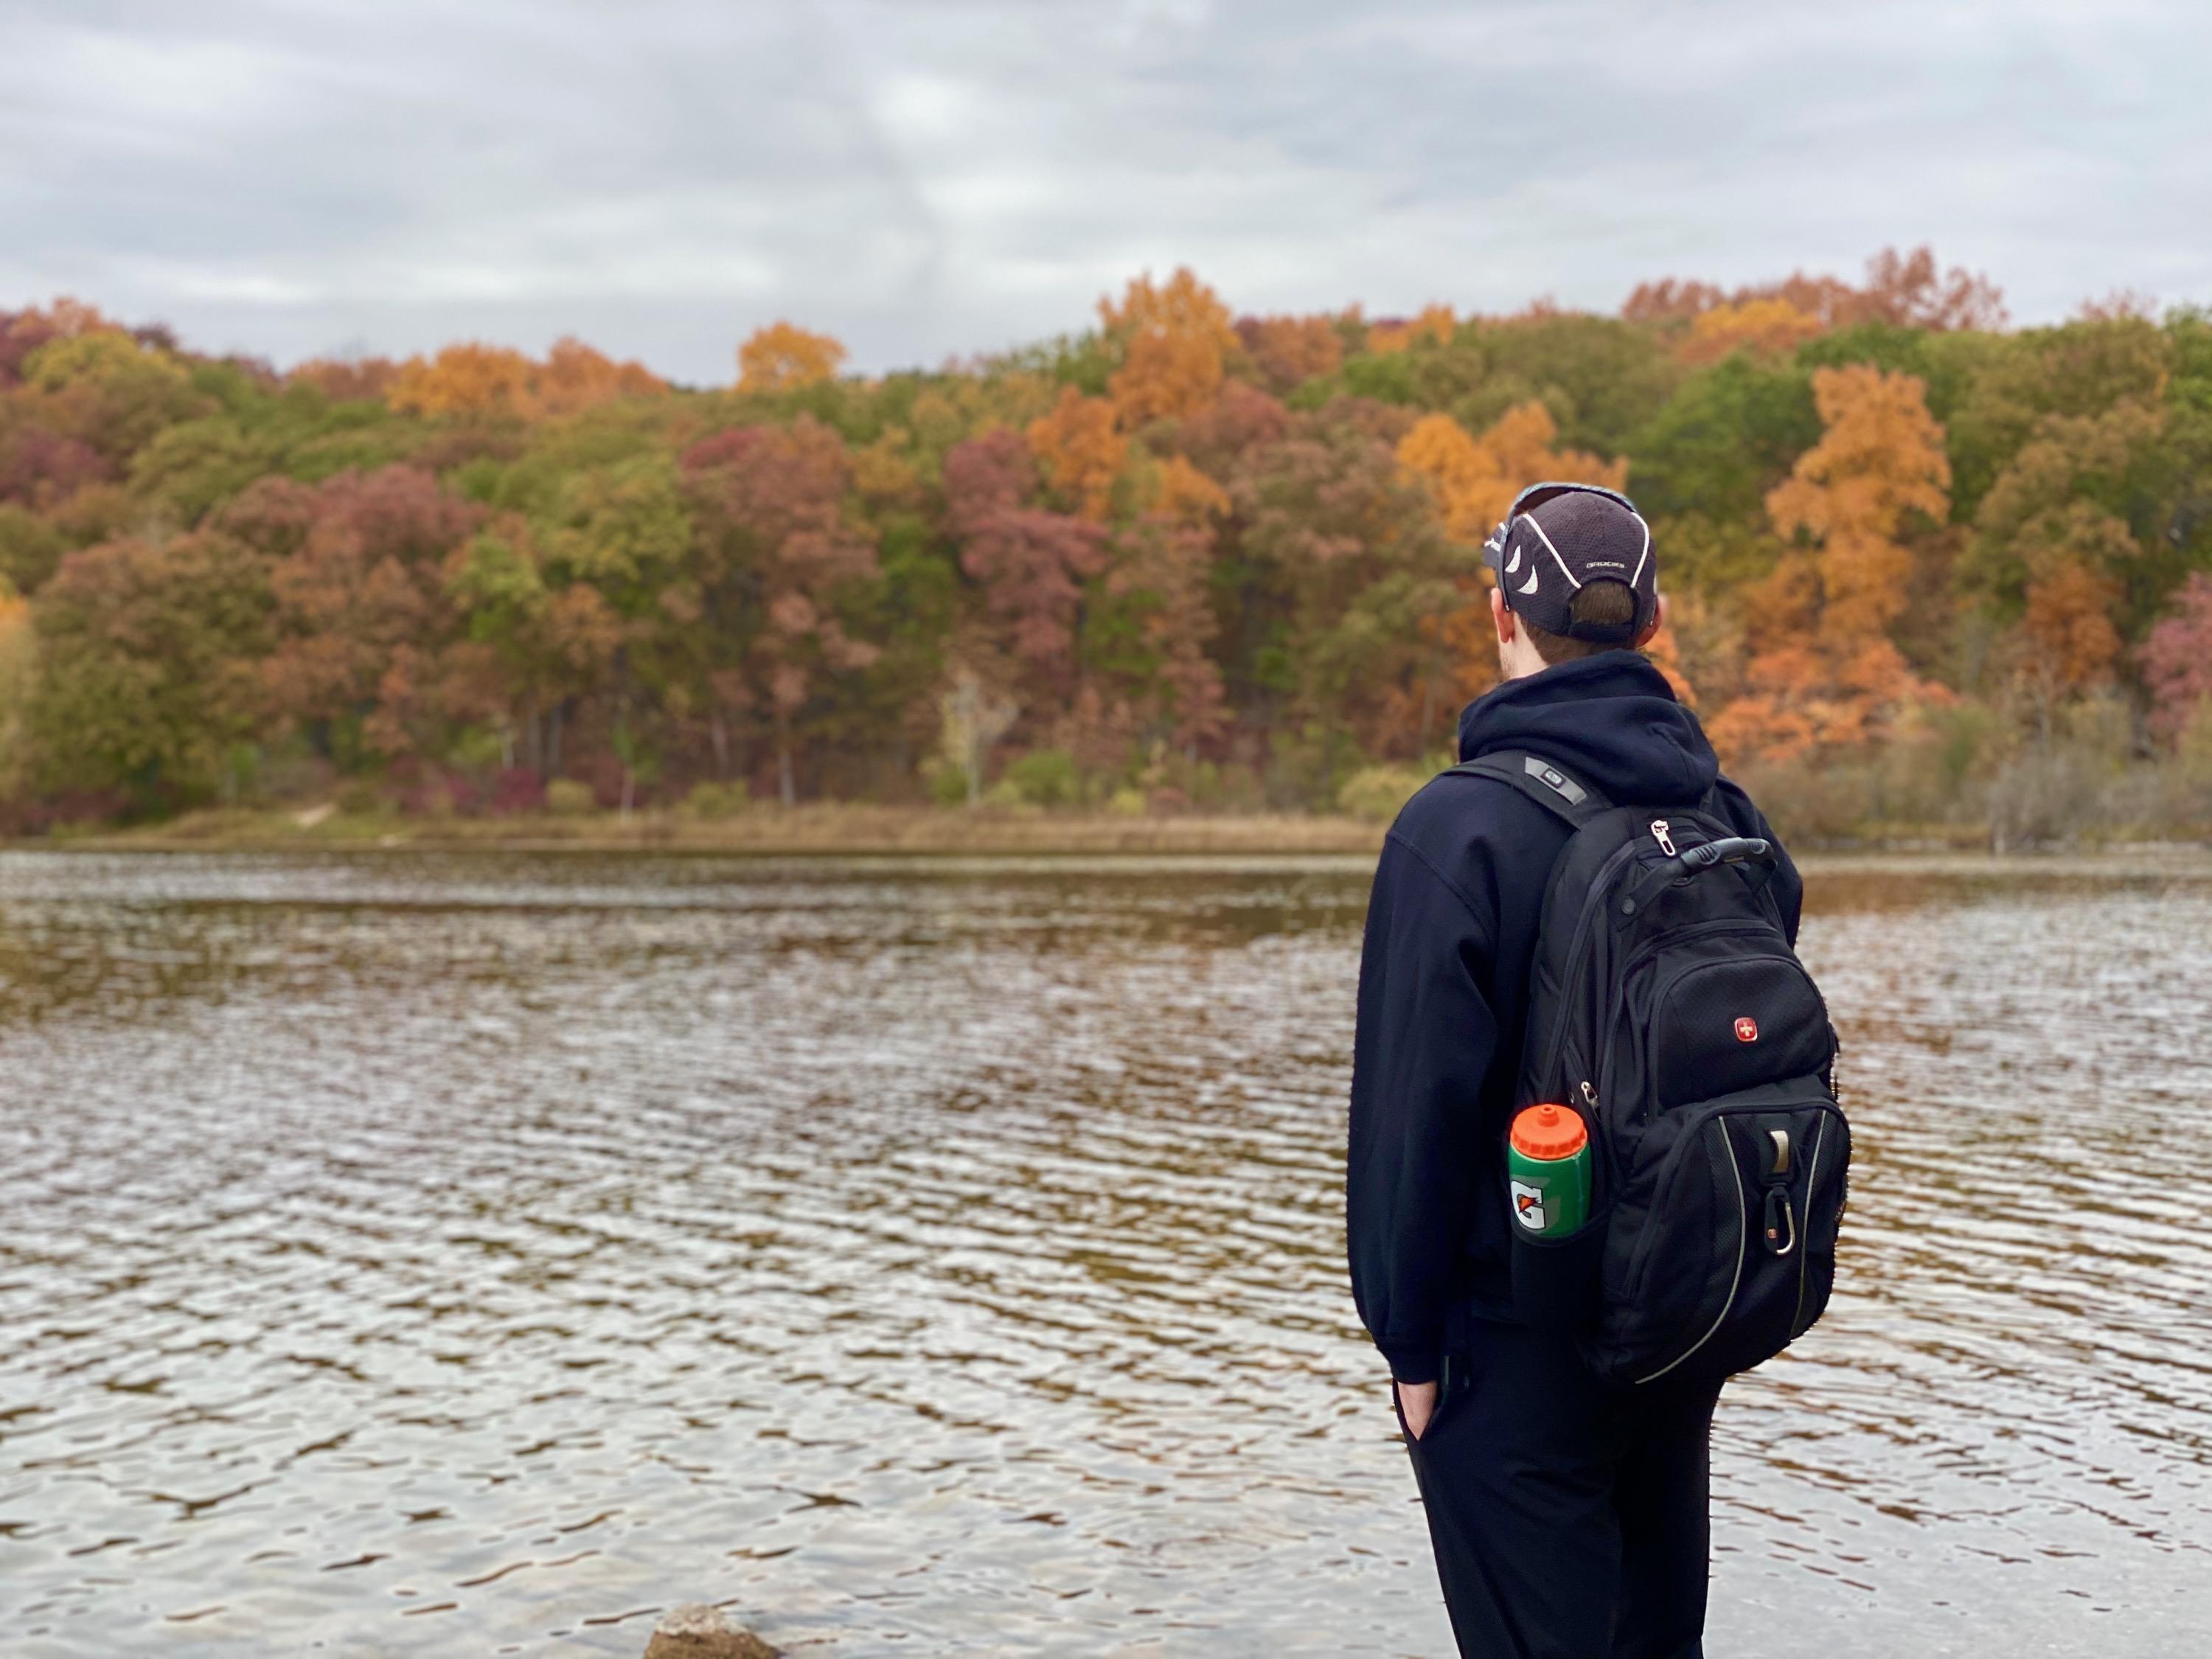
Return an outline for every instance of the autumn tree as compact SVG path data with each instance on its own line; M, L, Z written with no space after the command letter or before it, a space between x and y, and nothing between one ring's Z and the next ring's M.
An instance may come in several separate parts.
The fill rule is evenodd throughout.
M2152 697L2151 723L2153 731L2168 742L2177 741L2191 721L2212 706L2212 574L2194 573L2173 596L2169 611L2152 628L2140 651L2142 672Z
M1027 504L1035 491L1034 465L1027 446L1014 434L999 430L960 445L946 458L945 482L947 522L959 543L961 569L979 586L985 611L996 625L1008 655L1022 665L1031 702L1063 700L1072 694L1076 681L1075 639L1085 581L1103 572L1107 562L1106 538L1097 524Z
M1370 352L1385 354L1406 351L1424 342L1437 345L1451 344L1458 324L1450 306L1434 302L1425 307L1412 319L1379 319L1369 325L1365 347Z
M1343 361L1344 338L1335 319L1324 315L1283 316L1240 318L1235 330L1262 384L1275 393L1287 392L1306 380L1334 374Z
M389 358L374 356L353 358L319 358L305 361L295 367L287 376L287 383L311 386L334 402L383 402L388 398L392 382L399 374L399 366Z
M1625 486L1628 465L1584 452L1554 447L1558 428L1547 408L1533 402L1509 410L1478 438L1470 435L1446 414L1422 416L1396 447L1398 460L1431 489L1452 535L1479 544L1504 516L1520 489L1547 479L1570 480L1618 489Z
M456 625L447 592L447 560L466 542L483 517L481 510L444 492L432 475L419 468L395 465L368 475L344 472L313 487L271 477L242 492L221 514L221 528L269 560L270 653L258 665L272 724L304 726L320 750L352 767L370 752L390 756L416 751L429 736L391 717L403 690L422 680Z
M738 349L739 392L770 393L799 390L834 379L848 356L846 348L832 336L811 331L781 320L758 328Z
M263 707L256 663L266 647L270 599L266 564L254 550L228 536L203 533L162 541L123 540L72 553L32 605L40 675L25 717L42 782L50 787L122 792L140 809L190 804L218 793L230 776L231 751L259 731Z
M2021 627L2025 647L2023 676L2030 690L2041 734L2047 742L2051 733L2054 711L2063 701L2107 684L2122 647L2110 617L2113 584L2079 562L2067 562L2049 569L2028 586Z
M1204 522L1158 512L1143 516L1116 536L1106 591L1122 608L1131 624L1131 650L1118 665L1128 684L1127 695L1144 727L1189 754L1212 744L1226 727L1226 714L1220 672L1207 651L1218 628L1209 596L1214 542Z
M843 502L851 483L851 459L840 435L808 416L787 428L750 427L717 434L690 447L683 459L712 544L705 604L726 596L742 603L749 636L732 673L709 674L710 689L720 707L746 708L765 717L775 749L780 796L787 806L796 804L794 753L803 715L830 689L874 662L879 647L848 632L843 611L857 589L879 574L875 535L848 517Z
M1027 440L1052 489L1085 519L1102 523L1107 517L1115 486L1129 463L1129 442L1116 430L1115 405L1103 398L1087 398L1072 386L1064 390L1052 411L1029 424Z
M430 358L411 357L391 378L386 394L388 405L398 411L433 416L495 413L530 416L539 412L533 389L534 367L526 354L513 349L470 342L446 346Z
M1752 691L1722 711L1711 727L1716 742L1742 751L1790 756L1814 747L1850 747L1879 736L1904 702L1925 693L1888 633L1905 605L1913 554L1906 538L1915 520L1940 521L1947 515L1949 471L1940 428L1927 411L1922 386L1912 377L1856 366L1816 372L1813 386L1825 434L1766 499L1775 532L1794 548L1744 599L1753 653L1747 672Z
M1741 349L1769 356L1784 356L1824 331L1824 324L1778 296L1716 306L1696 315L1680 353L1684 361L1695 363L1712 362Z
M0 310L0 388L16 383L25 378L25 366L32 354L52 341L95 333L128 334L127 330L89 305L65 296L44 307L32 307L14 313Z
M1226 357L1241 344L1225 306L1188 267L1182 267L1164 283L1156 284L1148 274L1132 280L1118 305L1108 297L1099 301L1098 310L1108 338L1119 349L1121 365L1109 378L1109 393L1122 425L1133 428L1152 420L1191 415L1213 400L1222 384Z
M438 653L417 645L395 651L382 678L367 733L374 747L390 754L430 746L433 733L453 720L495 727L508 742L520 729L522 763L546 776L561 775L568 759L566 734L578 703L607 687L631 631L619 611L597 587L549 554L537 526L524 514L510 511L495 516L443 562L443 592L459 617L463 635Z
M1239 597L1248 668L1259 689L1284 701L1284 713L1337 752L1332 734L1350 737L1370 755L1415 756L1431 742L1450 695L1451 653L1437 624L1464 601L1458 580L1474 568L1474 551L1447 537L1422 483L1402 465L1389 444L1350 422L1310 418L1288 436L1247 457L1230 490L1238 521L1238 564L1260 584Z

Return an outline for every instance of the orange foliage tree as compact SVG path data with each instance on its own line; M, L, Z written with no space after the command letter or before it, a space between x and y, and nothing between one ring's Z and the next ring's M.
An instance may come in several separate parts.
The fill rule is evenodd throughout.
M1152 510L1181 525L1198 527L1229 514L1231 502L1222 487L1182 455L1169 457L1158 470Z
M1397 445L1398 461L1429 485L1453 537L1479 544L1504 515L1518 491L1534 483L1559 479L1595 483L1618 489L1626 486L1626 460L1608 461L1588 452L1554 448L1557 424L1543 404L1532 402L1510 408L1478 438L1468 434L1449 414L1431 414L1417 422Z
M1745 594L1747 625L1753 652L1746 672L1751 692L1723 709L1711 727L1716 743L1735 751L1786 757L1814 749L1852 746L1881 735L1902 704L1934 691L1916 678L1888 633L1905 607L1914 553L1904 538L1915 516L1941 521L1948 514L1950 473L1941 428L1927 410L1923 382L1910 375L1856 365L1816 371L1813 387L1825 434L1765 500L1776 533L1797 545Z
M1344 353L1343 338L1334 319L1325 315L1240 318L1236 331L1261 381L1277 392L1287 392L1308 379L1333 374L1341 363Z
M1426 484L1451 536L1462 543L1480 543L1505 514L1520 489L1550 478L1585 483L1623 489L1629 465L1625 459L1608 461L1591 453L1555 447L1557 424L1543 404L1532 402L1512 407L1478 438L1470 434L1447 414L1431 414L1417 422L1396 447L1397 461ZM1455 660L1454 686L1462 696L1477 696L1494 681L1496 663L1485 574L1460 580L1466 602L1431 623Z
M775 392L796 390L833 379L848 356L846 348L833 337L805 330L781 319L757 330L738 348L738 391L750 392Z
M386 398L390 407L398 411L434 416L497 411L528 416L537 411L532 388L534 366L524 352L471 342L446 346L432 358L414 357L403 364L390 383Z
M1101 523L1107 518L1114 487L1128 464L1128 441L1116 430L1115 405L1105 399L1084 396L1073 387L1066 387L1052 411L1029 424L1026 435L1032 453L1044 468L1051 487L1071 501L1084 518Z
M1722 303L1697 315L1678 355L1692 364L1715 362L1746 347L1760 355L1784 355L1825 331L1821 320L1800 310L1784 298L1748 299L1739 304Z
M1450 343L1457 326L1454 312L1448 304L1433 303L1424 307L1413 319L1404 321L1390 320L1378 322L1370 326L1366 343L1369 351L1384 354L1406 351L1422 339L1440 345Z
M2107 682L2122 646L2109 614L2117 592L2116 583L2078 562L2069 561L2029 586L2021 630L2027 647L2022 670L2041 722L2047 731L2052 711L2060 702Z
M1214 401L1223 382L1226 356L1241 345L1224 303L1189 270L1182 266L1164 284L1156 284L1148 274L1131 281L1120 304L1102 297L1097 308L1109 338L1119 346L1122 362L1108 383L1114 406L1125 426L1133 428L1154 419L1179 417L1196 412Z

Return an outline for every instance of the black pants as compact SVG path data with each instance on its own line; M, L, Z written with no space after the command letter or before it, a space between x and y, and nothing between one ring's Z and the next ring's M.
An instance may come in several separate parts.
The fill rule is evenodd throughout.
M1599 1382L1563 1340L1517 1325L1477 1324L1470 1354L1451 1359L1435 1414L1419 1442L1407 1438L1455 1638L1465 1659L1701 1659L1709 1565L1709 1431L1717 1387L1623 1392Z

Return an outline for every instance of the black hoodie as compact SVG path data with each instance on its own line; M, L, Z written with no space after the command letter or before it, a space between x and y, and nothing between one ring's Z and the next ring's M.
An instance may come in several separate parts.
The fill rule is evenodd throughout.
M1446 775L1431 781L1401 811L1381 856L1365 923L1351 1099L1346 1221L1352 1286L1360 1317L1400 1381L1432 1381L1439 1358L1461 1342L1463 1319L1510 1317L1501 1147L1521 1060L1528 978L1548 873L1569 833L1564 823L1510 787L1489 779ZM1540 756L1621 805L1691 806L1717 781L1717 761L1697 720L1642 654L1616 649L1504 684L1468 707L1459 723L1462 760L1506 750ZM1721 808L1739 834L1772 836L1765 819L1738 787L1719 781ZM1802 887L1785 854L1773 884L1794 941Z

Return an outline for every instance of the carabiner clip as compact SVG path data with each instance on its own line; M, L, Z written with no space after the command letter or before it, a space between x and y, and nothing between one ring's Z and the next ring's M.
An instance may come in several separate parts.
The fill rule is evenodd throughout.
M1764 1233L1763 1244L1768 1254L1778 1259L1788 1256L1793 1251L1797 1241L1794 1213L1786 1188L1774 1186L1766 1192L1763 1221Z

